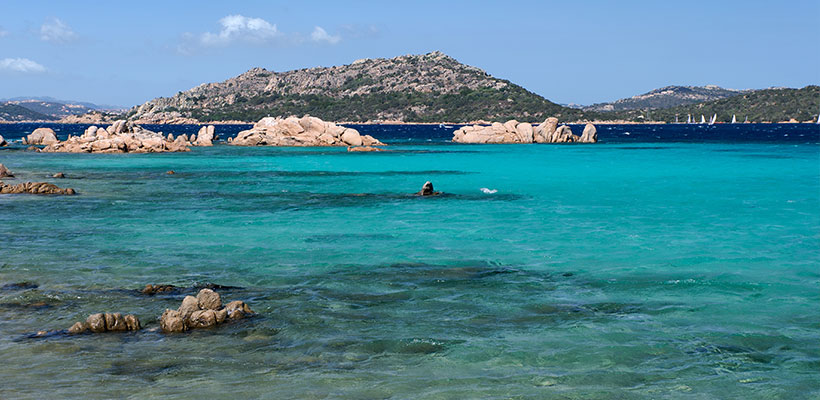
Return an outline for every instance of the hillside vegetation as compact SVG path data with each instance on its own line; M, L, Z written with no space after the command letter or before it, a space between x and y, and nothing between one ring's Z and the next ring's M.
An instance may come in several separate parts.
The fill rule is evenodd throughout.
M4 103L0 103L0 121L21 121L40 120L47 121L56 120L57 118L52 116L43 114L29 109L16 104Z
M812 85L799 89L792 89L782 88L758 90L740 95L718 100L701 103L658 110L640 111L638 110L611 114L620 119L636 121L657 121L674 122L677 115L679 121L685 122L688 114L699 119L702 114L708 119L716 113L718 122L730 122L734 114L739 122L743 122L747 117L750 122L773 122L794 120L802 122L816 120L820 109L820 86Z

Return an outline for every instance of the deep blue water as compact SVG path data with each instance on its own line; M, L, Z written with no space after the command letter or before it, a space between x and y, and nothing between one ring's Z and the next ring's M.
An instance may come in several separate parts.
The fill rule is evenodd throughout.
M714 125L682 124L668 124L664 125L601 125L597 126L600 143L651 143L668 142L691 143L718 143L722 142L739 143L820 143L820 125L814 124L718 124ZM462 125L373 125L349 124L361 133L371 135L389 143L436 143L449 142L452 138L454 130ZM53 128L60 139L65 139L69 134L80 135L89 125L79 124L71 125L40 123L27 123L23 124L0 124L0 135L7 139L21 139L39 126ZM195 134L202 125L143 125L148 129L159 132L175 134ZM223 140L234 136L241 130L249 129L252 125L216 125L216 131ZM580 135L583 129L583 125L571 125L573 132Z

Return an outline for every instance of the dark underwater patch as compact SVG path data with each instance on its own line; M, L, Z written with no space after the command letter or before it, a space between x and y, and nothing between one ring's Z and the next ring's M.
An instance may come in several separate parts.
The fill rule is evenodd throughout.
M5 284L0 286L0 290L12 291L15 290L24 290L35 289L39 287L39 285L33 282L24 281L22 282L18 282Z
M622 146L618 147L612 147L612 149L625 150L658 150L671 149L671 147L663 146Z

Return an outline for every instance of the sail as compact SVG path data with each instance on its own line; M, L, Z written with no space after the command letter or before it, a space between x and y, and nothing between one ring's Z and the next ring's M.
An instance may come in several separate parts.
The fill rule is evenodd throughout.
M706 123L704 115L703 116L702 114L700 123L702 124Z
M713 125L716 121L716 114L713 114L713 116L711 119L710 118L709 125Z
M736 117L733 113L733 116L731 122L733 124L737 123L736 122Z

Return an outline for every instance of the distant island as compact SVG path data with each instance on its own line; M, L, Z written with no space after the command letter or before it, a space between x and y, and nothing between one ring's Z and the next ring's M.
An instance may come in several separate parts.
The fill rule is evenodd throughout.
M121 115L125 110L119 106L102 105L86 102L56 99L49 97L15 97L17 98L0 99L0 121L27 121L31 120L48 121L58 121L64 118L72 116L81 116L90 113L103 113L112 117L117 115Z
M728 89L713 85L705 86L668 86L628 98L620 99L613 102L593 104L589 106L575 107L590 112L604 112L670 108L683 105L702 103L717 100L751 92L751 90L744 90Z
M169 97L160 97L131 108L126 113L92 108L87 104L61 105L56 102L26 100L0 101L0 121L45 121L100 124L123 118L143 124L167 124L237 122L254 122L266 116L315 115L326 120L369 123L436 123L499 122L514 120L540 123L549 117L558 117L562 122L663 123L686 122L688 118L717 115L716 122L730 122L734 115L738 122L814 122L820 109L820 86L807 86L801 89L775 88L756 90L736 90L712 86L668 86L629 98L587 106L562 106L507 80L494 77L479 68L463 64L451 57L437 51L422 55L408 55L387 59L361 59L347 65L275 72L258 67L222 82L206 83Z

